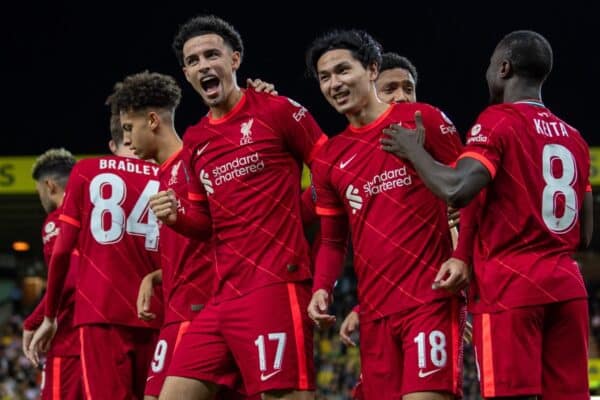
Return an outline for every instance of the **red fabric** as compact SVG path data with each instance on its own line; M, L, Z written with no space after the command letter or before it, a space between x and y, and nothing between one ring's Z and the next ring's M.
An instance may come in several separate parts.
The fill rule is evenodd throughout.
M46 299L46 295L45 292L40 301L32 312L23 322L23 329L31 331L36 330L42 323L45 315Z
M318 216L315 209L315 200L316 195L314 192L314 187L310 186L302 192L301 201L301 214L303 223L305 226L310 225L318 221Z
M348 224L345 217L335 217L325 216L321 218L321 238L318 250L316 254L315 269L315 274L313 284L313 292L320 289L325 289L328 293L332 293L335 282L340 277L343 268L346 251L348 232Z
M65 356L61 357L52 355L47 355L44 365L43 375L44 373L43 383L41 390L41 399L48 400L80 400L84 399L83 393L82 374L80 359L78 356ZM79 337L76 341L79 342ZM79 336L78 330L76 331Z
M240 298L220 303L210 303L192 322L174 354L167 376L181 376L199 380L206 380L236 388L242 374L245 392L252 395L266 391L282 389L315 390L315 376L313 356L313 322L309 319L306 310L311 297L310 284L296 282L266 286L255 290ZM268 310L268 312L255 312L258 310Z
M460 219L458 240L456 248L453 252L452 257L459 259L469 265L472 265L474 247L474 243L478 229L477 225L481 211L481 208L485 200L485 190L482 190L469 204L460 211Z
M158 334L158 330L116 325L94 324L80 326L81 356L82 375L85 399L143 399L144 389L146 383L148 367L153 357Z
M75 250L79 233L79 229L67 223L62 222L60 226L61 233L56 241L49 268L46 295L46 316L52 318L57 317L62 292L66 282L70 263L69 263L72 252Z
M189 201L189 203L184 214L181 205L178 211L178 217L175 224L168 227L183 236L198 241L206 241L210 240L212 229L210 216L204 207Z
M60 231L59 224L60 226L59 216L63 208L59 207L48 214L44 222L41 233L43 245L43 254L46 268L48 268L56 239ZM46 298L46 294L44 294L36 307L30 315L30 316L25 319L23 325L26 330L36 330L42 322L44 318Z
M212 244L208 241L202 241L191 239L176 232L168 226L161 225L159 250L161 259L163 294L165 301L165 309L164 326L174 323L193 319L209 300L213 289L214 276ZM175 154L161 166L159 176L161 184L160 190L172 189L179 200L178 212L182 214L189 214L192 205L188 199L188 183L190 175L185 164L181 151ZM210 219L206 217L208 223L210 228Z
M161 329L153 354L152 360L148 369L144 394L150 396L158 397L165 381L171 360L178 344L178 340L188 329L190 321L165 324Z
M79 338L78 330L74 325L75 297L75 287L78 268L79 257L77 252L73 252L70 258L69 268L63 293L60 301L57 320L58 328L47 354L49 356L65 357L78 356L80 351ZM35 330L42 324L45 315L47 291L32 313L24 322L24 328L28 330Z
M589 317L587 301L583 299L544 305L519 308L493 313L473 314L473 338L479 370L481 393L484 398L540 395L543 399L560 400L564 399L585 400L590 399L588 384L588 359Z
M326 137L305 108L285 97L270 95L247 90L238 104L225 116L218 120L205 117L195 126L188 129L184 136L184 146L191 156L190 199L207 199L214 228L217 279L215 297L217 301L237 297L257 288L276 283L307 280L312 276L308 247L303 230L300 208L300 181L303 162L309 163L315 152Z
M472 312L491 312L505 309L587 297L585 286L578 265L572 258L580 242L580 226L579 215L589 180L590 162L588 147L577 130L555 116L545 107L527 102L492 106L483 111L468 135L466 153L477 154L478 159L484 159L497 172L487 190L479 221L474 257L475 289L479 297L469 304Z
M368 338L368 342L362 342L360 347L361 359L362 392L365 399L401 399L403 395L416 392L445 392L452 393L460 398L462 394L462 336L466 315L466 309L463 302L455 297L432 302L409 310L364 323L361 319L360 327L360 338Z
M181 339L191 324L190 320L184 322L176 323L165 325L161 330L148 371L144 393L145 396L152 396L158 398L163 385L168 373L173 355L179 345ZM260 395L256 396L245 396L237 392L226 387L221 387L216 395L215 400L260 400ZM238 389L242 389L241 382Z
M77 284L75 324L104 323L157 328L162 324L162 302L160 296L154 296L153 300L159 303L153 309L159 310L159 318L149 322L140 320L137 315L136 303L139 285L144 276L158 268L158 224L148 209L148 198L157 192L159 187L158 177L159 167L154 164L135 159L112 156L106 156L79 161L75 166L68 182L63 205L61 232L56 244L50 267L46 315L55 316L59 299L64 285L70 254L77 245L80 253L80 260Z
M450 295L447 291L432 291L431 285L441 264L450 257L452 250L447 218L447 206L424 185L410 164L381 149L380 141L383 129L394 123L414 128L414 115L417 110L421 111L427 134L425 146L436 160L448 164L454 162L462 148L456 129L438 109L423 103L394 104L376 120L361 128L350 127L330 140L315 158L312 170L313 180L317 193L317 212L320 216L342 214L349 220L361 311L361 322L387 315ZM321 273L317 264L316 276Z

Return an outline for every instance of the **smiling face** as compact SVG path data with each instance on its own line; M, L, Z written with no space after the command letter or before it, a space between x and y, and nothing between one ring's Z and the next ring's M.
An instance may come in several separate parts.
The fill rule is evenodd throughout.
M356 113L368 104L373 80L377 77L376 64L366 70L358 59L353 57L351 51L344 49L334 49L326 52L317 60L317 74L321 91L327 100L339 113L346 114L351 114Z
M216 34L211 33L191 38L184 43L183 50L184 72L187 80L200 95L205 103L211 108L217 108L225 105L237 86L235 74L240 64L240 53L231 49L225 42L222 37Z
M409 102L411 103L416 102L416 83L414 78L410 72L403 68L391 68L380 72L376 82L376 87L378 96L383 102L390 103Z

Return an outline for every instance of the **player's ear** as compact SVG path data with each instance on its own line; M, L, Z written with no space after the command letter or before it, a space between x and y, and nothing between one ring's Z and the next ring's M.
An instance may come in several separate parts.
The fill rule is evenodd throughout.
M232 54L232 69L234 72L238 70L241 64L241 55L239 51L233 51Z
M372 82L376 81L377 78L379 73L379 65L375 62L370 63L367 68L369 76L370 81Z
M501 63L499 70L499 74L502 79L506 79L511 77L513 73L513 69L512 64L509 60L503 60Z
M108 144L109 144L109 148L112 153L115 154L117 150L117 146L115 142L111 139Z
M47 188L49 193L52 195L56 193L58 188L58 186L55 180L51 178L47 179L44 182Z
M183 69L182 70L186 79L189 83L191 83L187 68L185 66L181 68Z
M157 112L151 111L148 114L148 123L150 128L154 131L159 127L160 123L160 117Z

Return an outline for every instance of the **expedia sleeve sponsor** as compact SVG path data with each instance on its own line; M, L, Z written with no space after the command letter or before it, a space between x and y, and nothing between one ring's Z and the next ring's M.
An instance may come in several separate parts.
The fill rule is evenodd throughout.
M44 227L44 234L42 238L43 242L43 244L47 244L52 238L57 236L59 234L60 228L58 228L55 222L52 221L47 223Z

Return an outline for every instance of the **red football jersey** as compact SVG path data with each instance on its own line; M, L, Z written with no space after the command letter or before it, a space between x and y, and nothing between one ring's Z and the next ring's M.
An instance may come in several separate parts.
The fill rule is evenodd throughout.
M79 161L72 170L67 187L60 220L79 228L78 244L80 259L77 283L75 324L105 323L139 327L161 327L162 317L149 322L140 320L137 315L136 302L140 282L144 276L158 268L158 253L159 229L156 219L148 207L149 197L159 191L159 166L137 159L112 156L105 156ZM152 308L162 311L162 304Z
M544 105L530 100L511 104L493 105L483 111L467 136L467 146L462 156L478 159L488 170L493 180L488 187L480 214L474 252L475 284L473 288L474 298L470 305L473 312L488 312L504 309L587 297L585 286L577 264L571 257L580 243L580 224L579 215L586 190L590 190L589 185L590 160L588 147L578 131L551 113Z
M165 325L176 322L193 319L211 297L214 280L213 259L214 255L211 243L194 240L186 237L163 225L160 230L160 242L159 246L163 281L163 294L165 302ZM179 200L180 213L185 213L187 203L189 174L180 150L174 154L160 166L160 190L172 189L176 194Z
M216 119L206 116L196 125L189 128L184 136L184 146L190 150L192 175L189 199L208 202L214 228L216 285L215 299L219 301L241 295L253 289L276 283L306 280L312 277L307 243L304 236L300 214L302 161L310 164L316 151L327 139L307 109L287 98L246 90L238 104L224 118Z
M75 283L77 274L79 254L78 251L74 251L71 256L69 266L69 270L62 294L57 317L58 325L58 329L51 344L48 355L58 357L79 355L80 351L79 338L79 331L74 326L73 322L75 302ZM61 206L48 214L42 228L43 253L46 267L50 265L50 260L56 239L60 231L60 226L59 217L62 211ZM45 293L39 304L29 317L24 322L25 329L36 330L43 321L45 309L46 295Z
M415 127L414 115L417 110L421 111L426 130L426 148L436 160L448 164L453 163L462 150L462 144L454 126L438 109L423 103L403 103L390 106L378 119L361 128L349 127L326 144L313 163L313 180L317 194L317 214L322 215L346 215L350 225L361 315L361 321L378 318L449 295L445 290L432 291L435 276L443 262L450 256L452 247L448 227L446 205L431 192L420 179L411 164L381 149L380 140L383 129L394 123L400 123L404 126Z

